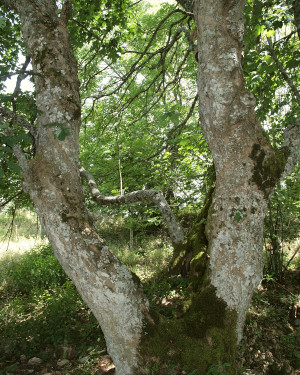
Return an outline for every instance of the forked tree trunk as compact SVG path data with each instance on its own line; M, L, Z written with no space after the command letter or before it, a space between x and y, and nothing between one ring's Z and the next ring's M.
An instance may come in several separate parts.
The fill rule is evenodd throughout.
M105 337L108 349L116 366L116 375L149 374L147 367L158 368L158 374L168 373L168 366L187 366L190 371L197 369L200 375L205 374L210 364L231 362L231 372L235 373L234 361L236 344L241 338L246 313L252 293L260 280L262 272L262 233L267 199L272 188L280 176L286 163L286 154L273 151L264 136L254 113L255 99L244 87L240 62L243 37L243 10L246 0L195 0L194 10L198 33L199 76L198 81L201 120L204 134L214 158L216 173L216 187L206 226L208 252L204 256L193 232L183 248L190 245L192 278L189 296L183 304L181 313L175 320L156 315L150 308L138 280L109 250L96 233L84 203L78 164L78 137L80 126L80 102L76 63L66 27L68 16L68 0L58 18L55 0L0 0L0 3L14 8L20 16L25 44L33 64L38 111L35 158L27 164L19 149L15 148L24 176L24 185L30 195L56 255L63 267L98 320ZM72 134L60 142L52 136L55 128L47 126L54 123L68 128Z

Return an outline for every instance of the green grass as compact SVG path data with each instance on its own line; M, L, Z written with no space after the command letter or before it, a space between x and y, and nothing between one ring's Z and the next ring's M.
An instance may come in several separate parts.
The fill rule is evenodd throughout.
M5 367L9 363L17 363L21 355L25 355L28 359L34 356L41 358L46 361L53 357L54 353L62 347L70 344L75 347L78 355L84 355L93 351L105 350L104 338L96 320L78 294L73 284L67 277L54 256L50 245L45 245L35 248L30 252L19 254L4 256L0 259L0 369Z
M24 238L30 239L28 238L36 237L39 233L39 225L38 221L37 216L34 211L24 210L17 210L15 214L14 219L12 212L0 212L0 241L4 241L7 240L11 232L11 240L14 241L22 240ZM11 228L12 221L14 226Z
M35 356L43 359L46 368L57 370L56 363L62 347L73 347L78 355L66 368L58 370L64 375L93 375L98 368L106 349L103 335L89 308L84 303L54 256L50 245L44 243L25 252L5 252L0 255L0 375L12 374L27 375L28 367L20 362L20 356L25 355L28 359ZM240 349L241 374L243 369L251 368L251 375L289 374L288 365L295 369L300 365L297 352L299 345L299 330L293 317L299 296L299 271L291 271L285 275L285 284L279 284L271 278L267 278L254 297L248 316L244 339ZM135 232L131 246L129 230L124 219L112 220L104 219L99 225L99 232L106 240L112 251L142 279L149 299L160 313L172 318L178 311L177 304L184 295L188 281L179 277L158 277L161 266L167 263L172 253L170 245L162 232L149 228ZM82 365L77 358L89 355L89 360ZM211 368L211 374L220 370L220 365ZM30 220L24 220L25 227L30 228ZM36 222L32 219L31 226Z

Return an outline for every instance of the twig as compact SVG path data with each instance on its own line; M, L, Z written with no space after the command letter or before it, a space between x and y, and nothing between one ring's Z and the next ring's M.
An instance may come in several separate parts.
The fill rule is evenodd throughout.
M286 269L284 270L287 270L290 264L299 251L300 249L300 244L298 247L291 258L290 258L288 262L284 268Z
M270 53L278 68L282 76L289 86L292 91L296 97L298 101L298 102L300 106L300 94L296 87L293 83L284 69L283 65L279 61L275 52L271 38L267 37L269 38L267 38L270 50Z
M6 200L5 202L1 203L0 202L0 207L4 207L6 205L14 199L23 194L24 193L23 189L17 193Z

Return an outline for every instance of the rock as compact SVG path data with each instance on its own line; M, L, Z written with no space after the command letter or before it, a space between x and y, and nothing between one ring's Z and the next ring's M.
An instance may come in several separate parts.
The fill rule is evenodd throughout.
M38 366L42 364L43 360L37 357L34 357L28 360L28 365L33 366Z
M78 356L77 351L73 348L75 347L69 346L64 346L60 348L58 352L59 358L67 359L71 360L77 357Z
M83 364L84 363L88 361L90 357L88 356L84 356L86 357L83 357L79 359L79 363Z
M26 362L27 359L25 355L21 355L20 357L20 361L23 363Z
M63 359L58 361L57 360L57 365L60 367L66 366L66 365L70 363L71 362L67 359Z

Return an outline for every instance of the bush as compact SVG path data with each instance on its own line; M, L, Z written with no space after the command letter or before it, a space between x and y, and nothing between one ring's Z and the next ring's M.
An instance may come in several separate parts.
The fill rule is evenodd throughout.
M29 357L37 356L46 360L52 352L68 344L75 346L78 353L85 353L91 347L99 346L104 349L104 341L102 333L96 320L86 305L80 297L73 283L66 275L53 253L50 245L42 245L26 253L2 257L0 261L0 369L2 361L17 361L22 353Z
M51 247L48 243L34 248L29 252L8 257L9 256L3 257L0 261L0 287L2 284L2 292L6 294L29 294L34 290L40 290L44 288L54 287L63 285L67 281L67 276L54 255Z

